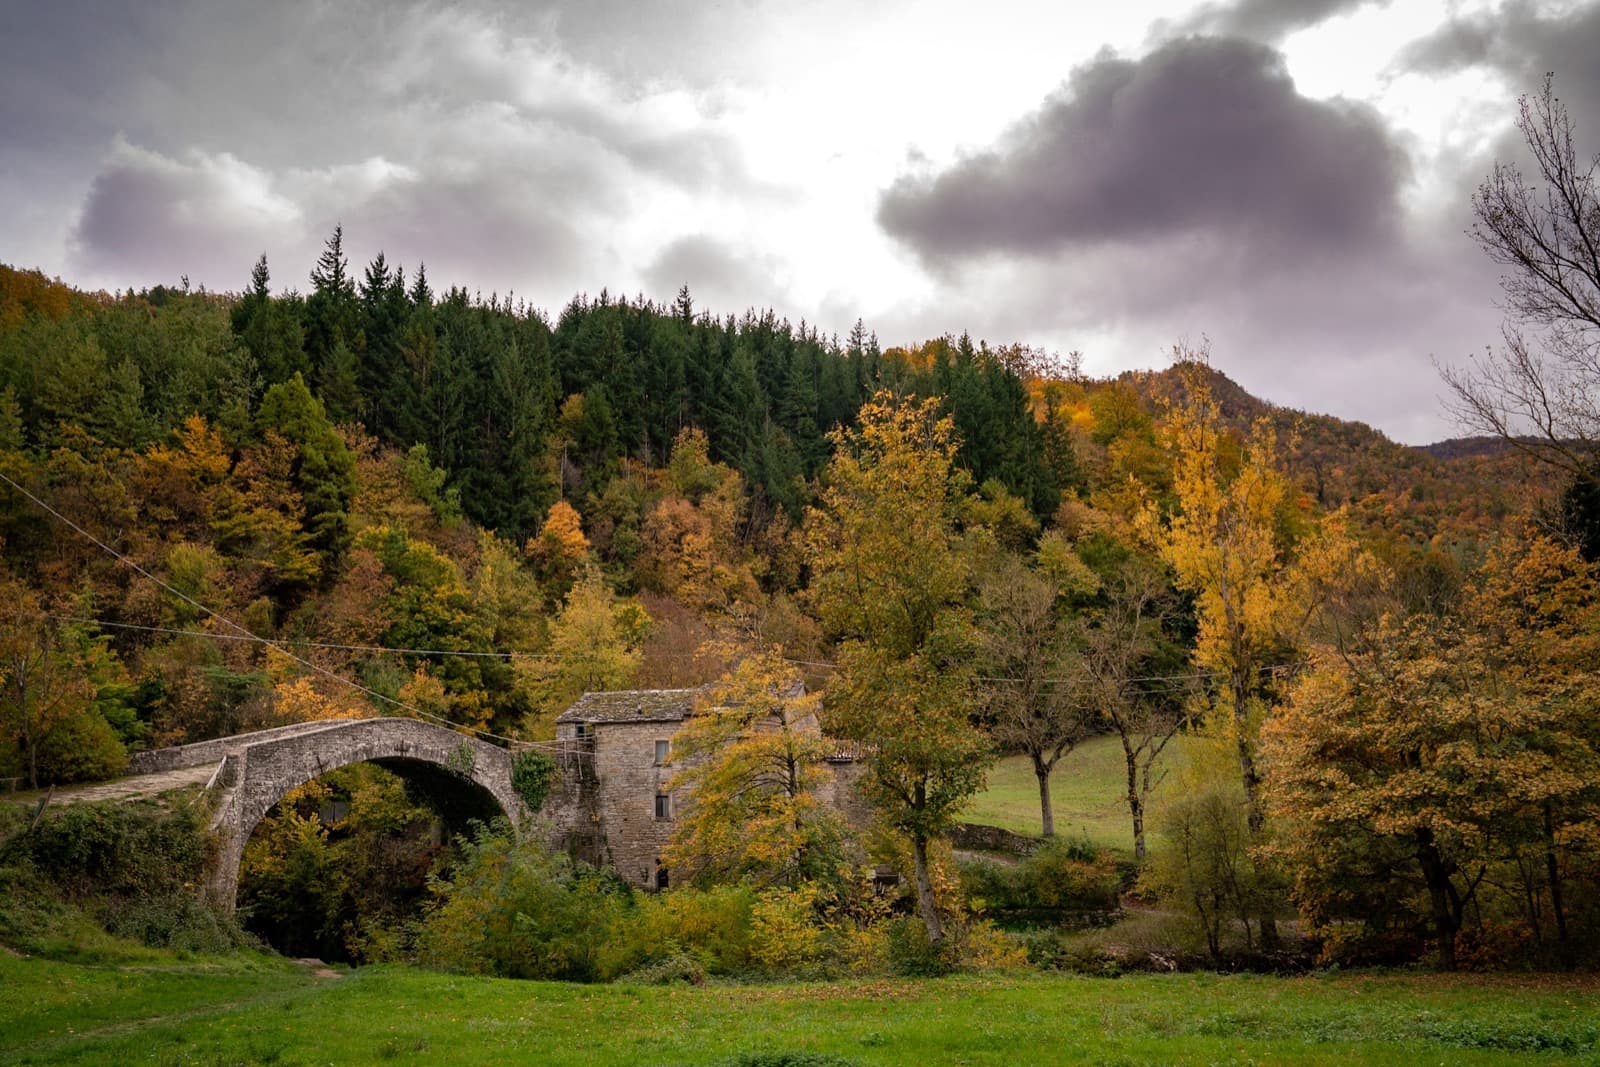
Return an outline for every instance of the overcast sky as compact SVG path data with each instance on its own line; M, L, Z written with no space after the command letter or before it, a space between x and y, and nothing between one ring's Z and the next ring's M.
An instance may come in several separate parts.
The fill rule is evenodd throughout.
M304 289L319 246L338 221L358 266L380 249L409 268L424 260L434 284L520 295L556 314L575 292L621 291L667 301L686 282L700 306L722 314L760 305L842 335L859 316L888 346L952 332L1082 354L1090 373L1166 365L1174 343L1209 344L1214 364L1257 394L1286 405L1360 419L1410 443L1450 436L1433 361L1457 362L1499 339L1496 272L1466 236L1472 192L1496 159L1522 160L1512 127L1517 99L1552 71L1590 152L1600 143L1600 2L1401 0L1121 0L1117 3L595 0L547 4L325 0L303 3L45 0L0 5L0 258L97 289L177 282L239 290L264 251L277 287Z

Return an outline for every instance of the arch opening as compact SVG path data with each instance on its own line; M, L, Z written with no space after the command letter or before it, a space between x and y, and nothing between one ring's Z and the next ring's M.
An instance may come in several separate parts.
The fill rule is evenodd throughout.
M283 955L357 964L389 958L406 950L409 930L429 898L429 878L448 874L459 858L456 838L474 823L507 814L488 788L424 759L387 758L349 763L292 787L257 820L242 845L235 900L241 924Z

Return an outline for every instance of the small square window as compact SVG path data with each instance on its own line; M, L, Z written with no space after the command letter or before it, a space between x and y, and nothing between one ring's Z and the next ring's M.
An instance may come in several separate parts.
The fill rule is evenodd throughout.
M670 805L670 798L668 794L664 793L659 793L655 795L655 818L659 820L667 820L671 818Z
M655 764L660 765L667 763L670 757L670 742L666 740L657 740L654 742L655 748Z

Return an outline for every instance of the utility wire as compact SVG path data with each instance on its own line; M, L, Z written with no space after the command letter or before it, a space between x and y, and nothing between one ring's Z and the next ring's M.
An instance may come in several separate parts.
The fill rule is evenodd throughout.
M33 617L106 628L256 644L272 647L425 656L545 660L561 660L560 656L519 651L434 649L269 639L249 633L239 634L156 626L53 613L36 613ZM1163 688L1145 688L1144 692L1151 695L1184 691L1190 687L1178 683L1225 678L1228 672L1195 672L1182 674L1142 676L1123 679L1123 683L1140 685L1166 683ZM1257 673L1278 675L1291 672L1307 665L1310 661L1260 667ZM838 663L785 657L784 662L795 665L836 670ZM993 683L1024 682L1023 678L985 675L977 675L975 680ZM1035 680L1042 684L1071 684L1084 679L1068 677L1048 677ZM693 653L666 653L665 658L692 660L700 657ZM24 613L0 611L0 617L20 617Z
M0 479L57 520L167 592L237 632L225 633L162 627L46 613L47 618L108 628L253 643L274 649L307 668L416 716L484 737L521 745L530 743L450 721L382 693L292 653L291 648L440 657L558 660L562 657L545 654L497 650L447 650L283 640L262 637L170 585L69 518L1 471ZM1183 691L1187 687L1170 683L1226 678L1229 672L1215 671L1125 678L1127 684L1168 683L1169 688L1144 690L1149 696ZM1274 675L1289 673L1310 664L1308 660L1258 668L1255 673ZM785 663L837 671L838 663L788 658ZM992 683L1024 682L1022 678L979 675L975 680ZM1074 684L1082 678L1052 677L1037 680L1042 684Z
M56 519L119 561L167 592L238 632L242 639L251 640L276 649L293 661L319 674L360 691L377 700L408 712L419 718L486 738L513 744L523 743L514 739L462 724L456 723L418 708L402 700L384 694L302 657L280 644L260 636L167 583L60 512L3 472L0 472L0 479Z

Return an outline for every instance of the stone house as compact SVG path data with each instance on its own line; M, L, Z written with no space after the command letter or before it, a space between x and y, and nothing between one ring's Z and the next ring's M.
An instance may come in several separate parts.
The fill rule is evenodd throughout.
M662 866L661 855L672 835L675 817L693 800L682 790L670 790L669 783L683 767L673 760L672 739L693 711L701 689L588 692L557 718L557 742L564 760L556 829L570 849L593 860L609 863L620 876L635 885L656 890L668 886L671 872ZM822 799L842 812L850 825L865 826L871 815L853 787L862 768L853 755L843 751L826 761L831 775L821 791ZM820 729L812 719L809 727Z

